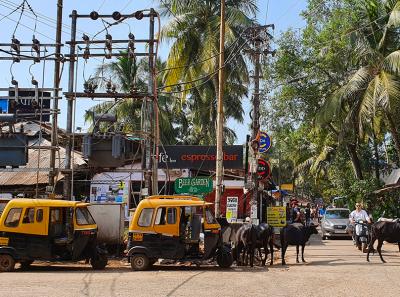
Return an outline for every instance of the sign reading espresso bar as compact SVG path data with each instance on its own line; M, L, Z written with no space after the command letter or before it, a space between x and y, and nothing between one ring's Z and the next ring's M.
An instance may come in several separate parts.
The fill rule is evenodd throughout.
M215 170L216 166L216 146L192 146L178 145L176 146L169 146L159 147L159 168L178 169L183 169L187 168L192 169L211 170ZM225 169L243 169L243 146L240 145L223 146L223 165Z

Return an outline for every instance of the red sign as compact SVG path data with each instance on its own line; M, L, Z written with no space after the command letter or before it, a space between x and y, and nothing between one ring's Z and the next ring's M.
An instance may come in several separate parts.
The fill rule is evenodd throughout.
M271 174L271 170L269 162L263 159L258 159L258 165L257 170L258 178L261 180L268 178Z

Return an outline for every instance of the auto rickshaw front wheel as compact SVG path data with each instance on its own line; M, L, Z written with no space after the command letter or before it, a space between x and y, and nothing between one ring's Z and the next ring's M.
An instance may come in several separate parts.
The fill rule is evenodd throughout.
M150 265L150 261L148 257L144 254L134 254L131 258L130 260L132 269L136 271L143 271L148 269Z
M10 255L6 254L0 254L0 272L10 272L14 270L15 266L15 262L14 258Z
M102 254L97 254L96 256L90 259L90 263L93 269L96 270L101 270L105 268L108 262L108 259L106 255Z

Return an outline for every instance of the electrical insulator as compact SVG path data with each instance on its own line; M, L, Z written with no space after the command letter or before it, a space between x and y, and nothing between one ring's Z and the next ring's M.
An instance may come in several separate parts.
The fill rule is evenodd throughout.
M107 81L106 86L106 91L107 93L111 93L112 82L111 81Z
M106 52L105 56L107 59L111 59L112 53L112 36L110 34L106 34L105 46Z
M85 34L83 34L82 38L84 41L86 45L83 55L83 57L85 60L89 59L90 55L90 45L89 47L90 38Z
M90 14L90 18L93 20L97 20L99 16L98 12L94 11L93 10Z
M17 39L13 37L12 40L11 48L18 54L20 54L20 41Z
M114 13L113 11L112 18L117 21L121 18L121 13L117 11L115 11Z
M129 36L128 49L128 58L132 59L135 58L135 38L134 34L130 33L129 34L128 38Z
M141 20L144 16L143 11L136 11L134 15L137 20Z

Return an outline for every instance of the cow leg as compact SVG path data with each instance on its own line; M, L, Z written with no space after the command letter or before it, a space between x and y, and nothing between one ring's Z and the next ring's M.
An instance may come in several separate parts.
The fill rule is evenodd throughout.
M273 243L274 242L270 241L270 250L271 256L270 254L271 259L270 264L272 267L274 258L273 255Z
M377 250L378 252L382 262L385 263L387 262L383 259L382 255L381 250L383 244L383 240L379 239L378 240Z
M400 253L400 242L398 242L399 251Z
M371 238L368 248L367 255L367 260L369 263L369 256L371 251L375 252L374 251L374 244L376 240L375 236L373 235Z
M237 266L241 266L243 263L241 257L241 252L243 248L243 246L241 242L239 242L236 248L236 256Z
M250 267L253 267L254 265L254 253L255 251L253 247L251 247L250 249L249 247L250 259Z
M305 259L304 258L304 254L305 244L303 244L302 247L302 262L305 263L306 263Z
M263 258L261 250L261 248L258 249L258 253L260 254L261 264L261 266L265 266L265 262L267 262L268 251L268 247L266 250L264 246L264 251L265 257Z
M296 245L296 263L299 263L299 245Z
M287 247L287 245L282 245L281 249L281 253L282 265L286 265L285 259L285 255Z

